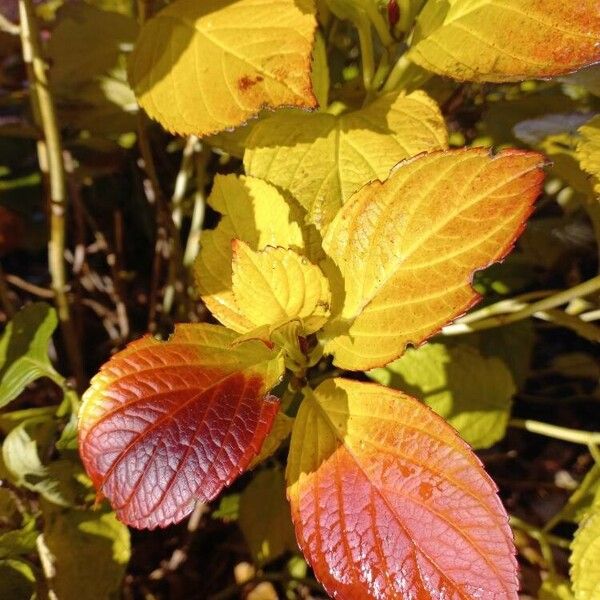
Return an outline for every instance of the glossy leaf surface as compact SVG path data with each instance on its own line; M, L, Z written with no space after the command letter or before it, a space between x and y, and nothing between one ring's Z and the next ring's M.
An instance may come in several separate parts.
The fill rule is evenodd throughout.
M341 600L409 598L447 600L478 598L501 600L517 598L516 566L511 532L494 484L470 449L442 419L417 400L378 385L335 379L321 384L301 405L293 430L287 474L288 493L298 542L318 577L330 595Z
M130 62L130 81L140 103L147 113L170 131L185 134L207 135L240 125L257 114L262 108L288 106L315 108L317 102L312 90L311 77L311 58L316 22L312 0L277 0L271 3L260 0L211 0L204 2L193 0L177 0L166 7L144 25Z
M447 148L447 134L443 118L436 103L421 91L407 96L397 93L386 94L362 109L337 116L324 113L309 113L298 112L275 115L258 124L246 141L247 149L243 159L246 173L266 180L290 192L307 211L312 222L322 229L331 221L342 204L363 185L374 179L386 179L392 167L402 160L421 152Z
M308 232L302 228L303 216L301 209L288 201L275 187L254 177L217 176L208 203L212 208L221 213L222 217L217 228L203 232L201 250L195 263L195 276L202 299L214 316L226 326L240 333L245 333L255 328L254 323L241 312L235 300L232 289L232 242L237 239L245 242L251 250L260 251L269 246L293 249L302 253L311 251L305 249L310 240L305 240Z
M485 358L472 346L465 344L429 343L417 349L408 349L402 357L385 367L368 372L370 377L384 385L409 392L424 402L453 426L465 441L477 449L490 447L504 437L510 413L513 395L517 390L510 371L499 358Z
M600 61L600 6L596 0L584 0L576 2L557 0L453 0L443 1L429 0L419 15L408 57L419 65L436 73L460 80L504 82L535 78L544 78L568 73Z
M344 298L342 306L334 306L332 319L325 327L325 352L334 353L334 363L346 369L361 370L384 365L400 356L407 344L417 345L472 306L479 297L471 286L473 272L503 258L508 253L521 231L541 188L543 159L539 154L508 150L493 157L484 149L433 153L401 163L385 183L374 182L364 187L346 203L328 229L324 242L325 250L333 260L341 275L337 282L331 273L332 295Z
M242 241L236 239L233 243L233 264L232 289L235 301L242 314L257 327L291 320L296 318L301 321L303 332L309 334L319 330L328 319L331 296L328 282L319 268L291 249L268 247L258 252L253 251Z
M179 325L169 341L161 343L149 336L131 344L105 364L84 396L79 425L80 453L86 469L98 491L110 500L120 519L132 526L149 528L166 525L182 519L192 510L196 501L209 501L246 468L259 451L275 417L279 402L267 393L283 373L282 360L258 341L231 347L236 335L217 325Z

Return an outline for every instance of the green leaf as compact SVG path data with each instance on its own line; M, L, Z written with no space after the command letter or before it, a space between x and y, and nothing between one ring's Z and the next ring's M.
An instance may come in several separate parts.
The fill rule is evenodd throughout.
M289 550L292 551L297 549L290 513L290 509L285 497L285 483L283 474L279 468L259 471L241 495L239 514L239 524L246 539L255 562L260 565L270 562Z
M0 579L3 597L12 600L32 600L35 587L35 575L31 566L24 561L8 559L10 560L0 560Z
M476 448L487 448L503 438L509 418L512 398L516 390L510 371L499 358L485 358L474 348L468 345L447 345L439 343L431 343L416 349L409 349L403 357L384 368L376 369L367 373L371 378L387 386L402 390L422 400L451 424L469 444Z
M111 599L117 600L120 596L121 583L131 552L129 530L117 520L114 513L105 510L87 511L63 509L44 503L44 539L53 559L54 576L49 583L51 588L60 600L88 600Z
M57 324L56 312L48 305L44 303L35 303L25 306L8 324L0 341L0 407L7 404L19 395L28 384L41 377L48 377L60 384L64 380L53 368L47 355L48 343Z
M534 328L531 320L525 320L501 327L482 331L464 336L460 340L470 343L477 347L480 353L485 357L495 357L501 360L511 371L515 383L519 388L524 384L530 369L535 337Z
M221 497L218 508L213 511L211 516L215 519L220 519L227 523L237 521L239 517L240 494L228 494Z
M572 554L570 558L571 566L571 576L575 600L591 600L600 596L600 508L591 511L581 523L574 537L571 547Z
M120 55L126 50L131 50L137 35L138 27L134 19L115 12L103 10L84 3L71 3L61 6L56 15L56 24L48 45L48 54L52 64L52 85L58 89L71 88L106 74L117 64Z
M22 528L11 530L0 534L0 559L12 558L24 554L29 554L35 550L36 546L36 540L39 534L36 528L35 520L30 518Z
M556 574L551 574L543 582L538 592L538 600L573 600L573 595L571 591L570 582Z
M64 506L72 505L82 491L76 480L76 476L81 470L79 464L65 458L53 461L46 465L42 463L39 455L37 442L30 434L29 430L35 425L26 421L15 428L8 434L2 446L2 460L11 480L15 485L26 488L41 495L51 502Z

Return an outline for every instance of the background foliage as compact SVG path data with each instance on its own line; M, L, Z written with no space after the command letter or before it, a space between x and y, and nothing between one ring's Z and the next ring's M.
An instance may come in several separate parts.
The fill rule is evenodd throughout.
M291 189L310 203L315 194L284 172L271 172L271 139L308 159L310 168L326 174L330 166L322 159L337 142L343 154L356 144L387 174L388 147L367 136L353 138L361 119L371 122L372 135L385 135L385 124L375 123L368 109L337 118L335 106L359 104L365 96L359 37L351 23L328 13L313 56L313 80L316 99L332 108L329 112L264 115L246 127L203 140L169 134L141 113L125 70L142 22L167 3L126 0L39 1L35 8L61 131L68 203L66 253L68 290L57 290L48 266L55 223L48 212L49 172L38 156L42 134L32 106L30 78L16 29L20 18L12 0L0 1L0 249L0 298L5 329L0 344L0 479L0 587L9 598L109 598L325 598L297 549L289 521L282 471L285 448L234 484L219 500L197 509L186 524L155 532L129 531L95 495L76 454L75 423L81 389L108 357L147 330L166 338L175 322L199 322L210 319L194 288L191 268L201 236L207 245L223 208L205 203L211 188L229 185L227 175L241 172L243 148L245 169ZM552 160L543 196L515 251L504 262L476 274L475 285L484 298L483 307L442 331L433 342L363 376L412 393L450 421L476 450L499 487L511 516L518 550L523 598L589 598L598 580L600 525L600 438L600 402L598 261L600 236L600 67L590 67L572 75L517 83L461 83L424 72L421 45L412 52L415 63L402 73L413 108L426 122L432 102L415 88L422 88L442 108L451 147L517 147L542 151ZM64 294L70 309L70 327L53 336L59 320L51 304ZM322 147L312 160L301 134L322 127ZM341 180L324 185L329 197L345 197L353 182ZM404 10L398 28L425 3L416 0L399 3ZM144 78L133 66L130 83L143 98ZM513 44L527 54L527 33ZM384 96L390 116L401 106ZM331 2L341 16L351 3ZM146 43L155 45L163 34L157 29ZM290 428L283 418L278 424L284 439ZM186 134L185 124L173 123L169 128ZM445 132L432 131L433 140L444 140Z

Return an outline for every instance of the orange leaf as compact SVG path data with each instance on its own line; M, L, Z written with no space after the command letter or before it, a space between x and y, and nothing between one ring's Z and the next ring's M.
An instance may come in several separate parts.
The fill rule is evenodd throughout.
M363 370L384 365L400 356L407 344L418 345L473 305L480 298L471 286L473 272L504 258L523 229L542 184L544 158L536 153L508 150L493 156L484 148L464 150L436 152L410 159L400 164L385 182L373 181L354 194L338 213L327 231L322 245L339 270L337 281L333 270L329 271L333 299L342 299L341 306L332 306L333 319L324 327L325 351L334 354L334 364L346 369Z
M179 521L191 512L196 501L208 502L246 468L258 453L271 427L279 406L278 399L267 394L283 373L283 361L258 341L230 347L237 335L219 326L196 324L178 326L168 342L160 342L149 336L131 344L102 367L84 396L79 425L79 446L84 465L99 493L108 497L121 520L134 527L155 528Z
M491 600L516 600L518 587L512 535L494 484L468 446L445 421L415 399L381 386L340 379L326 381L307 397L300 407L293 430L287 472L288 494L299 545L330 596L341 600L374 599L463 600L470 597Z

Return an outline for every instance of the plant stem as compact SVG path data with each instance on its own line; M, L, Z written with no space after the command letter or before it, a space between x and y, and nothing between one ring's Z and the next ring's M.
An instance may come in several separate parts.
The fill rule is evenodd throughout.
M176 177L173 194L171 199L172 217L174 223L177 229L181 228L183 213L182 208L182 204L186 194L188 183L193 173L194 155L198 148L198 138L193 135L187 138L182 154L182 158L179 171Z
M184 267L191 268L197 255L199 247L206 205L204 188L206 181L206 167L210 153L204 149L197 155L196 164L196 189L194 197L194 205L190 227L183 258Z
M575 299L594 293L600 289L600 275L571 288L562 291L525 306L509 314L501 314L473 322L470 314L465 321L460 321L443 329L443 335L454 335L501 326L522 320L531 316L538 316L538 312L547 320L552 320L551 315L543 313ZM492 307L487 307L488 312L492 314Z
M394 42L385 19L379 11L375 2L366 2L362 5L366 10L369 18L379 37L382 43L386 47L391 46Z
M356 25L358 33L362 64L363 80L364 86L367 91L371 89L372 81L374 76L375 66L371 25L370 21L357 21Z
M77 383L77 388L81 391L84 384L84 377L81 359L82 354L74 326L71 320L67 290L64 254L65 250L66 208L67 200L65 176L62 153L62 144L53 101L46 73L46 66L42 58L37 20L30 0L19 0L22 50L34 102L34 116L43 132L44 143L37 148L41 151L39 158L42 171L47 164L50 192L50 234L48 252L48 260L53 292L68 359Z
M596 445L600 444L600 432L591 432L580 430L567 428L533 420L511 419L508 426L525 430L556 439L569 442L588 446L592 444Z

